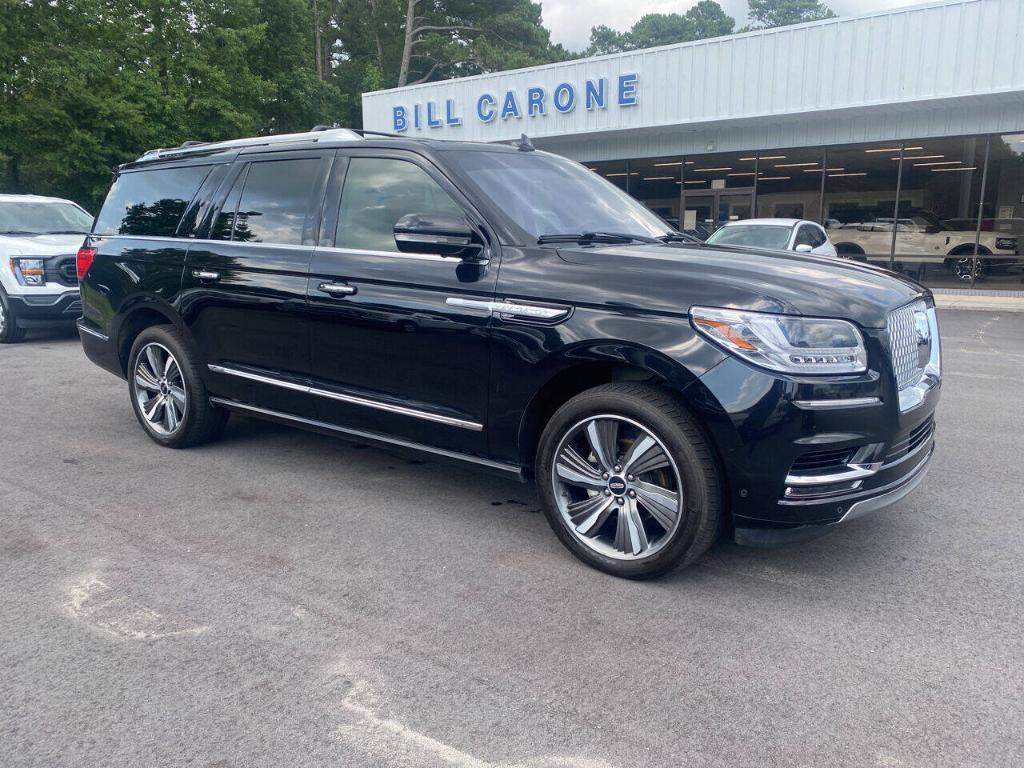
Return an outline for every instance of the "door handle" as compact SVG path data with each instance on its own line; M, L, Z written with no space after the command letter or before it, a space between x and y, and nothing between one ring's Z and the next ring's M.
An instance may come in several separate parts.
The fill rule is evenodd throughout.
M203 281L217 281L220 277L220 273L215 271L195 269L197 270L192 270L192 276L197 279Z
M320 283L318 289L335 297L342 297L357 294L357 287L341 283Z

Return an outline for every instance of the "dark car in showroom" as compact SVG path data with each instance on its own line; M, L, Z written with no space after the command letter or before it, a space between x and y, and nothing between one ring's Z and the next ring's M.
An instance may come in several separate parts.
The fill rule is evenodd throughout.
M151 151L121 168L77 261L83 310L79 333L88 358L127 381L131 405L146 434L162 446L185 448L218 437L231 412L460 460L537 484L550 526L570 551L594 567L625 577L650 577L697 559L724 530L744 544L768 544L805 538L897 501L922 481L932 455L941 366L938 328L931 293L915 282L867 265L799 253L763 252L702 244L672 229L640 203L574 161L535 150L526 138L512 146L435 141L334 129Z

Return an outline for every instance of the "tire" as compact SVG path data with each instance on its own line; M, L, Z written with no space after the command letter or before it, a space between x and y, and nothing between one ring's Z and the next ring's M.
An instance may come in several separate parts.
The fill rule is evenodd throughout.
M582 561L604 572L630 579L652 578L695 561L715 542L722 522L722 491L717 464L705 433L677 398L662 389L647 384L621 383L598 386L569 400L552 416L541 436L536 462L536 478L548 522L564 545Z
M196 356L180 333L169 324L144 329L133 343L129 358L128 374L130 402L139 422L149 437L162 446L170 448L186 448L214 440L223 432L229 413L210 404L208 392L200 374Z
M0 343L5 344L17 343L22 341L25 336L25 329L18 326L16 316L12 306L5 292L0 287Z

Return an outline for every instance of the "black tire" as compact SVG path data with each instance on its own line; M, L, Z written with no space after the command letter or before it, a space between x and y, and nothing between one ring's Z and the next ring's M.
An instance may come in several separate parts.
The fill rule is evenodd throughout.
M595 568L620 577L635 579L652 578L695 561L714 543L722 525L722 490L717 463L704 431L676 396L658 387L635 383L618 383L595 387L569 400L550 419L540 439L536 462L536 477L548 522L564 545L579 558ZM651 554L628 559L608 556L581 541L586 537L572 530L559 505L570 503L554 472L556 454L588 418L600 415L617 417L642 427L665 447L678 472L683 494L683 512L673 530L655 527L664 534ZM609 518L596 528L609 531L612 526ZM591 496L583 497L583 501L599 498L596 489ZM623 492L607 490L604 495ZM648 515L648 525L654 519Z
M17 343L23 340L25 336L25 329L18 326L16 316L12 305L3 289L0 287L0 343L5 344Z
M228 420L229 412L210 404L208 392L202 379L196 355L182 336L172 325L162 325L148 328L142 331L133 343L129 358L128 374L130 403L140 424L149 437L162 446L175 449L191 447L214 440L220 436ZM175 412L181 414L171 429L165 420L167 405L163 406L163 412L158 408L156 413L164 413L163 424L157 425L144 414L142 401L151 393L136 376L140 358L152 346L158 355L162 349L172 356L180 375L168 377L175 388L180 380L180 387L184 392L184 407L175 407ZM162 389L152 394L160 397L165 389L169 399L172 386L161 385ZM149 371L151 367L148 357L144 364Z

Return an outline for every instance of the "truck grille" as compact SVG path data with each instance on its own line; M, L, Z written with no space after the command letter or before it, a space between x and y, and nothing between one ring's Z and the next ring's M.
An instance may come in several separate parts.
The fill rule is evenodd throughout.
M921 379L930 354L930 346L933 341L929 337L926 346L920 342L915 313L926 313L927 308L924 301L918 301L890 312L889 327L892 361L898 389L902 390L917 384Z
M46 283L54 283L70 287L78 286L76 260L75 255L63 255L46 259L44 263L45 279Z

